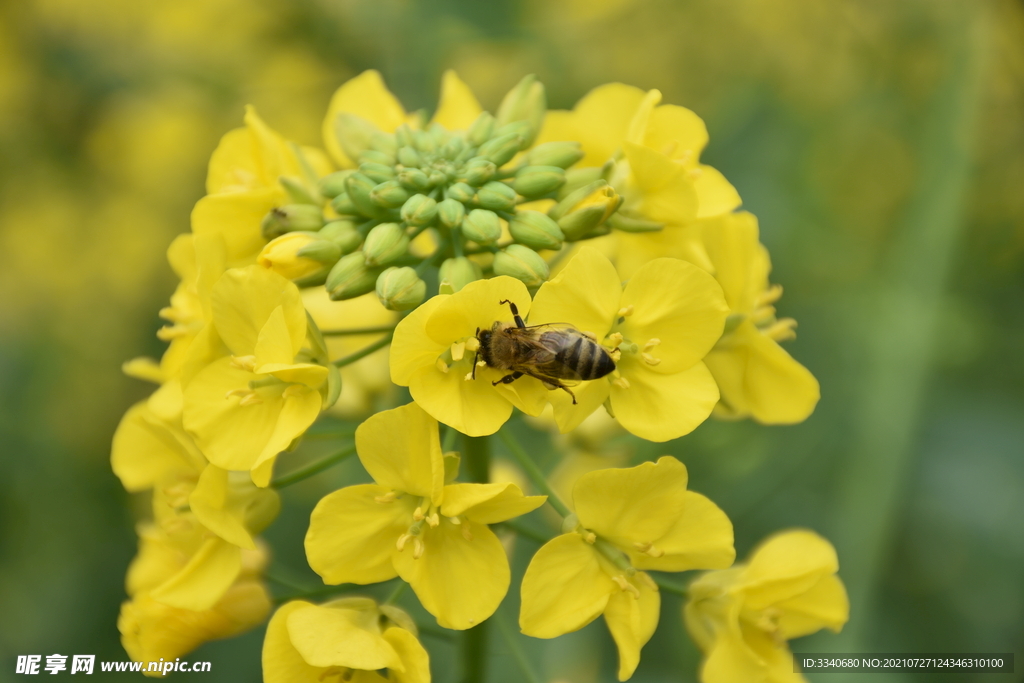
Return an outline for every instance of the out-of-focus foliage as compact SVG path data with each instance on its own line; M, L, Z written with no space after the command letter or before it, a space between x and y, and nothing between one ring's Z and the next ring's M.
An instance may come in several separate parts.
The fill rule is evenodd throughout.
M704 158L728 176L759 221L779 281L788 287L779 313L800 319L799 339L788 347L821 381L822 399L813 417L800 427L766 429L751 423L709 423L677 443L645 446L636 458L676 453L690 469L690 486L716 500L735 523L739 555L776 528L811 525L834 540L854 607L842 639L825 635L803 647L840 651L1008 651L1024 642L1024 514L1024 427L1024 305L1024 11L1019 2L724 0L601 0L414 3L400 0L188 1L36 0L0 5L0 411L0 660L27 653L96 653L99 659L123 659L115 627L124 570L134 550L131 518L107 463L109 436L125 407L149 390L115 372L126 357L160 354L155 314L174 286L163 253L173 235L187 230L190 207L202 195L206 161L220 135L239 124L246 102L287 137L315 145L327 100L337 85L364 68L378 68L409 109L432 103L443 68L455 68L489 109L526 72L546 82L552 107L569 107L590 88L613 79L663 91L665 102L686 105L706 120L713 140ZM522 641L546 679L609 681L615 658L593 659L594 648L609 649L606 633L591 627L555 641ZM698 655L681 630L678 600L666 595L662 628L648 646L634 680L693 679ZM267 536L281 555L299 557L309 510L325 489L354 482L357 468L346 467L300 486ZM219 681L256 679L261 632L211 645L191 657L213 660ZM494 680L515 680L519 672L495 641ZM430 642L438 680L449 680L451 648ZM533 548L522 547L512 560L513 575L520 577Z

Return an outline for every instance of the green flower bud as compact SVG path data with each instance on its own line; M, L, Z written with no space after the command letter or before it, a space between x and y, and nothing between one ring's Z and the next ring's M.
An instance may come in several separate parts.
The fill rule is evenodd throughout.
M403 205L409 199L409 192L396 180L390 180L379 184L371 191L370 196L371 200L376 204L384 208L397 208Z
M264 246L257 258L257 263L290 280L296 280L309 277L322 271L326 274L325 262L333 263L341 256L340 251L336 245L320 239L318 232L292 231L277 237ZM306 251L317 251L318 247L313 245L320 245L319 254L327 257L321 260L310 255ZM334 254L324 254L321 246L326 246Z
M413 134L414 145L419 152L424 153L431 153L436 151L438 147L438 143L437 138L428 131L414 131Z
M466 142L460 137L452 136L443 145L440 152L443 157L450 159L454 159L466 149Z
M453 292L457 292L471 282L482 278L482 272L479 266L468 258L464 257L448 258L440 265L439 277L442 284L447 283Z
M368 149L361 154L359 158L360 163L373 163L390 167L394 165L396 158L394 155L372 149Z
M465 238L483 245L494 243L500 238L502 231L499 217L493 211L482 209L472 209L462 222L462 233Z
M384 270L377 278L375 287L378 298L383 306L390 310L401 311L413 309L422 302L426 294L426 284L411 267L391 267Z
M482 112L471 125L467 133L467 139L470 144L476 146L480 146L492 136L495 126L495 119L489 112Z
M372 149L387 151L388 146L395 148L394 137L382 132L367 120L348 112L338 114L333 123L336 137L346 156L352 160L358 160L364 151ZM392 149L392 153L396 150Z
M346 220L338 220L327 223L319 232L318 235L320 239L328 240L338 245L342 254L347 254L356 250L363 241L363 237L359 232L354 222Z
M462 173L463 178L468 185L478 186L482 185L488 181L497 172L497 167L493 162L486 158L482 157L475 157L467 162Z
M515 208L516 200L516 193L510 186L504 183L496 181L492 181L487 183L478 190L476 198L476 202L480 207L496 211L509 211Z
M438 213L437 202L432 198L419 193L409 198L401 208L401 216L403 220L412 225L419 226L426 226L433 222Z
M524 146L531 144L540 130L546 112L547 102L543 84L538 81L534 75L528 75L521 80L504 98L497 112L496 122L499 127L518 121L526 121L530 127L530 133L524 138L525 142Z
M446 184L448 180L447 176L443 173L435 169L428 170L428 176L431 186L435 187Z
M576 208L578 204L595 192L608 185L606 181L598 179L579 187L566 195L554 206L548 211L548 215L557 221L565 215Z
M288 194L292 202L300 204L307 204L319 206L323 203L323 198L320 194L317 189L307 187L301 180L287 176L280 176L279 182Z
M572 141L552 142L544 143L533 148L527 153L527 162L532 165L547 166L556 166L565 170L583 158L585 155L581 148L580 143Z
M325 286L331 299L336 301L356 297L373 290L380 269L367 267L362 253L356 252L342 257L331 270L326 279Z
M423 162L417 150L411 146L404 146L399 148L397 156L398 162L407 167L420 167Z
M583 197L578 197L591 186L586 186L573 193L548 212L553 217L555 212L562 212L561 216L557 221L565 236L567 241L575 241L588 236L612 216L622 203L622 199L611 186L596 180L597 187ZM571 200L577 200L570 206L566 206Z
M352 170L345 170L331 173L321 179L319 183L319 190L320 194L328 198L332 199L340 195L345 192L345 179L352 174Z
M606 180L602 175L602 168L579 168L566 171L566 182L559 191L557 197L559 200L563 199L573 192L584 186L599 180Z
M326 410L333 406L337 401L340 396L342 384L339 368L333 364L327 363L328 375L327 381L321 391L323 398L321 410Z
M496 137L508 134L515 134L519 136L521 140L520 145L520 150L529 146L525 142L532 134L532 129L530 124L525 121L516 121L497 128L495 135Z
M463 204L457 200L449 198L442 201L438 204L438 211L437 216L440 223L444 226L450 228L458 227L463 221L465 214L465 208Z
M359 212L346 192L343 192L335 197L331 202L332 209L340 216L353 216L358 214Z
M365 239L362 252L367 266L377 266L386 265L406 254L410 240L408 236L398 223L382 223L371 229Z
M342 251L339 245L332 241L322 239L318 239L305 245L297 250L296 256L309 259L323 263L334 264L342 255Z
M394 179L396 175L393 166L376 163L364 163L359 166L358 171L376 183L383 183Z
M477 190L465 183L459 183L452 184L446 191L446 197L464 203L472 202Z
M416 192L423 192L431 187L429 176L421 170L417 168L408 168L399 172L396 179L404 186L409 189Z
M477 151L477 155L488 158L499 167L511 160L520 150L523 143L523 138L519 135L515 133L508 133L491 139L481 145Z
M515 241L537 250L544 249L557 249L561 248L564 237L563 233L555 221L543 213L535 211L518 211L509 225L509 230Z
M357 172L350 175L346 180L346 191L351 203L355 208L357 213L374 218L382 213L380 207L372 201L370 194L377 184L365 175Z
M518 244L512 244L496 254L494 258L493 267L495 275L507 275L518 279L531 288L539 286L549 276L549 269L546 262L534 251L528 247Z
M652 232L659 231L664 228L665 223L661 223L625 215L621 213L617 212L607 220L610 227L616 230L633 233Z
M322 212L319 206L307 204L289 204L271 210L263 220L261 224L261 232L264 238L269 240L288 232L295 231L318 231L324 224Z
M566 181L564 170L556 166L527 166L518 171L512 186L517 192L527 198L538 197L554 191L563 185Z

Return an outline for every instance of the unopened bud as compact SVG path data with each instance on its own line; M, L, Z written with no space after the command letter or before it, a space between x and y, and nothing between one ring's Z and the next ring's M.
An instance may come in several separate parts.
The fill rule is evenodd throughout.
M466 183L473 186L479 186L489 181L497 171L497 167L493 161L483 157L476 157L467 161L462 175Z
M409 193L398 180L391 180L379 184L371 191L370 196L371 200L380 207L387 208L397 208L403 205L409 197Z
M322 239L318 239L302 247L298 250L297 255L302 258L314 260L324 264L332 265L341 257L342 253L340 246L332 241Z
M428 131L413 131L413 135L414 145L419 152L424 153L430 153L436 151L438 145L437 138Z
M261 226L261 232L264 238L271 239L291 231L315 231L320 229L324 222L320 207L308 204L289 204L271 210L263 220Z
M491 181L482 186L477 193L476 198L476 202L480 207L494 211L509 211L515 208L516 200L516 192L508 185L504 183L496 181Z
M347 254L356 250L363 241L363 237L359 232L354 222L346 220L338 220L327 223L319 232L318 235L320 239L329 241L338 245L341 254Z
M450 228L458 227L462 223L465 216L465 208L463 204L457 200L449 198L442 201L438 204L438 211L437 216L440 223L444 226Z
M582 188L568 197L553 208L549 215L558 210L562 211L562 215L557 221L564 234L567 241L573 241L581 239L600 226L613 215L622 203L622 199L610 185L602 184L581 198L576 198L588 188ZM577 200L573 204L565 206L573 200Z
M620 231L633 233L652 232L658 231L664 228L664 223L657 222L625 215L620 212L617 212L606 221L612 228Z
M509 133L491 139L480 146L477 152L478 156L485 157L491 160L496 166L500 167L509 161L519 152L523 142L522 137L515 133Z
M454 159L466 149L466 143L461 137L453 136L448 139L443 145L440 152L440 155L448 159Z
M330 173L319 181L319 191L322 196L333 199L345 192L345 179L353 172L349 170Z
M348 197L358 213L367 216L375 217L381 214L381 208L373 202L370 195L377 184L365 175L357 172L350 175L346 180L346 189Z
M473 200L476 192L474 188L465 183L460 182L452 185L446 190L446 197L463 203L467 203Z
M479 146L491 138L495 127L495 118L489 112L482 112L471 125L467 132L467 139L472 145Z
M417 226L425 226L431 224L437 215L438 210L436 200L423 194L416 194L409 198L401 208L401 216L403 220L412 225Z
M496 122L499 127L519 121L525 121L530 125L529 131L524 137L524 146L529 146L539 132L546 112L546 97L543 84L538 81L534 75L527 75L514 88L507 93L497 111Z
M533 250L523 245L513 244L494 255L493 269L496 275L508 275L521 281L529 287L537 287L546 280L549 274L548 264Z
M557 195L557 199L561 200L580 188L596 181L604 180L607 181L603 176L601 168L596 168L589 167L585 168L580 168L570 169L566 171L566 182L560 189Z
M350 198L347 192L342 192L332 199L331 204L331 208L340 216L348 216L357 215L359 212Z
M406 254L410 241L408 236L398 223L382 223L371 229L365 239L362 252L368 266L377 266L386 265Z
M564 170L556 166L539 166L528 166L518 171L512 186L516 192L528 198L538 197L553 192L562 186L566 181Z
M377 163L364 163L359 166L358 171L376 183L383 183L394 179L396 174L393 166Z
M341 255L337 246L320 239L317 232L289 232L274 239L265 245L257 258L258 264L288 279L293 280L304 278L324 270L324 262L302 253L305 248L317 244L328 245L334 249L335 261Z
M585 156L581 148L580 143L572 141L555 141L541 144L531 149L527 154L527 162L532 165L551 166L567 169Z
M426 294L426 284L411 267L392 267L384 270L377 278L375 287L378 298L383 306L389 310L402 311L414 308L422 302Z
M325 286L331 299L335 301L357 297L373 290L380 269L367 267L362 253L356 252L342 257L331 270L326 279Z
M321 206L323 198L317 189L307 187L301 180L287 176L281 176L278 181L288 194L293 203L306 204Z
M420 167L423 162L419 153L413 146L404 146L399 148L397 155L397 161L407 168L413 168Z
M482 272L479 266L466 257L447 258L440 266L439 275L441 283L447 283L451 288L453 292L457 292L471 282L482 278Z
M431 186L436 187L447 183L448 179L445 173L443 173L436 169L432 169L428 171L428 176Z
M402 123L395 131L394 135L399 148L406 147L414 148L414 144L413 131L407 123Z
M347 157L354 161L358 160L363 152L370 149L376 149L384 151L389 147L395 147L393 136L385 134L368 121L354 114L344 112L337 115L334 121L334 131L339 144ZM391 138L390 146L387 142L387 138Z
M535 250L546 249L560 249L564 239L563 233L556 222L546 215L536 211L518 211L509 225L509 230L514 240Z
M431 184L428 175L418 168L408 168L399 172L396 179L405 187L416 192L422 192L430 188Z
M485 245L493 243L500 238L502 231L499 217L492 211L484 209L472 209L462 222L462 233L464 237L480 244Z
M392 167L396 160L395 155L373 149L368 149L360 155L359 160L361 164L370 163L381 165L388 167Z

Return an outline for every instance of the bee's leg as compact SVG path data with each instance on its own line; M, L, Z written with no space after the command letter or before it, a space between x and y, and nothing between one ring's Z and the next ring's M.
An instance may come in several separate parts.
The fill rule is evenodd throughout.
M518 311L517 306L509 300L502 300L498 303L501 305L508 304L513 315L516 323L517 327L521 329L526 327L526 326Z
M524 375L524 373L517 371L498 380L491 383L495 386L499 384L510 384Z
M471 374L471 379L475 381L475 376L477 364L478 356L478 351L474 353L474 360L472 369ZM480 329L478 326L475 333L475 337L479 342L479 337Z
M564 385L559 385L559 387L565 391L571 396L573 405L577 405L577 400L572 390Z

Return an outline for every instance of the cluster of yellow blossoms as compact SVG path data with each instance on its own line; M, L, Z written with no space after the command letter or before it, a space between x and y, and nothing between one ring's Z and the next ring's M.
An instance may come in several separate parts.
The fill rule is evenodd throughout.
M793 337L794 321L774 315L781 288L768 284L769 262L752 215L738 211L739 195L719 172L698 160L708 137L702 121L686 108L660 104L660 94L613 83L593 90L571 111L547 111L543 86L530 76L510 91L494 116L483 111L468 87L449 71L435 116L406 112L372 70L344 84L333 97L323 129L326 153L287 142L249 109L243 128L227 133L211 159L206 191L192 213L192 232L173 241L168 256L181 282L161 316L169 321L159 336L170 343L161 361L131 360L125 370L160 387L126 414L113 439L112 466L128 491L152 491L152 519L139 525L140 550L130 569L119 625L126 650L136 660L174 659L208 640L235 635L266 620L273 602L261 578L269 550L257 536L277 516L284 478L273 479L275 464L327 410L360 420L353 447L372 481L325 494L313 511L304 545L309 566L329 585L402 581L442 628L466 631L493 616L512 583L507 551L491 528L549 504L562 530L538 549L522 578L520 626L524 635L553 639L603 616L619 651L619 680L631 677L659 621L660 591L685 592L663 574L710 569L688 588L685 622L706 656L701 675L706 683L792 680L786 639L845 624L848 607L833 548L812 531L786 531L764 542L744 565L734 565L733 524L711 500L688 489L687 468L672 456L622 469L623 457L568 452L549 481L504 425L516 409L559 432L585 435L593 421L659 443L686 435L713 414L774 424L802 422L819 399L817 380L778 344ZM269 621L263 651L264 681L430 681L430 664L413 618L392 603L350 595L319 605L298 598L284 603ZM525 345L546 330L560 330L610 364L603 374L579 370L567 356L542 370L523 359L501 363L485 332L511 329ZM498 432L539 495L524 495L524 482L488 481L485 438ZM467 446L462 455L450 449L461 432ZM472 480L458 481L463 458Z

